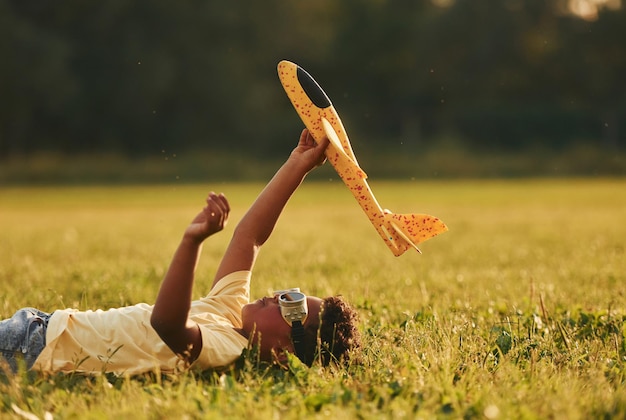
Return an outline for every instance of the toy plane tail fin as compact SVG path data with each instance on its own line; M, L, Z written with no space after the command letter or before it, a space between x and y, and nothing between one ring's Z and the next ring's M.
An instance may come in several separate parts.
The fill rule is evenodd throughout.
M427 214L395 214L385 210L385 225L383 229L389 241L385 241L389 246L396 256L400 255L410 248L414 248L421 253L417 245L435 236L448 230L447 226L438 218Z

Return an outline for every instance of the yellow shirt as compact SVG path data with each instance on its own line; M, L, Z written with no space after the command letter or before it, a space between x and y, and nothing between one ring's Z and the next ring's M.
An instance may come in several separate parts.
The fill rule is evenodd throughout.
M153 305L141 303L133 306L106 310L84 311L69 309L55 311L50 318L46 335L46 345L32 369L47 372L76 372L91 373L112 372L118 374L135 374L150 371L173 372L181 361L159 337L150 324ZM219 280L206 297L192 302L189 317L199 324L202 337L202 351L191 367L201 369L214 368L227 366L236 360L248 343L247 339L234 330L241 327L241 307L249 302L250 271L238 271L230 274Z

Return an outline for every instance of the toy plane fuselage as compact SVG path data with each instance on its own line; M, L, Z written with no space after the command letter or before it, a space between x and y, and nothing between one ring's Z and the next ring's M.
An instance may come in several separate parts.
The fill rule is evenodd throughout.
M297 112L314 139L318 142L325 136L331 141L325 152L328 160L354 196L385 243L397 257L410 248L415 248L419 253L418 244L447 230L447 226L436 217L423 214L395 214L380 207L366 180L367 175L360 167L355 156L343 125L329 98L317 83L304 69L289 61L281 61L278 65L278 75L286 93Z

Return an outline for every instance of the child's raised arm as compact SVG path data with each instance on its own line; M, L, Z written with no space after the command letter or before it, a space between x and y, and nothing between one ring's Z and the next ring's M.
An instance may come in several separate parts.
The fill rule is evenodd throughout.
M230 209L229 203L224 195L211 192L206 200L207 204L187 228L161 285L151 317L151 324L160 337L175 353L183 356L190 362L194 361L200 353L202 342L200 332L196 324L188 320L188 316L192 298L192 293L195 271L202 243L206 238L222 230L227 222Z
M233 272L243 270L251 270L253 266L260 248L269 237L283 209L291 196L311 170L325 162L325 151L329 140L325 139L318 145L305 128L300 135L298 144L289 157L260 194L236 227L231 241L216 273L213 285L226 275Z

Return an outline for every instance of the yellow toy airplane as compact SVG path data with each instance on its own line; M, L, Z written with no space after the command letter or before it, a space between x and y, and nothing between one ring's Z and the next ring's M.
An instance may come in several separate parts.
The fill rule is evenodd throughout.
M295 109L313 137L318 143L325 135L331 141L325 153L327 158L357 200L383 240L395 256L402 255L409 247L421 252L416 245L448 230L447 226L438 218L423 214L394 214L388 210L382 210L366 181L367 175L359 166L342 123L329 98L317 83L304 69L289 61L281 61L278 65L278 75L285 91Z

